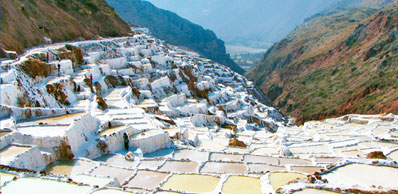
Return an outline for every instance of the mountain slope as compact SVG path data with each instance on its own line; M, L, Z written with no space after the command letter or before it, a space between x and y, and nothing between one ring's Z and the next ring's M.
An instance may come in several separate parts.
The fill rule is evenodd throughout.
M395 0L341 0L337 2L328 7L322 11L310 17L305 19L305 21L308 21L316 17L329 15L334 14L338 12L350 9L358 9L362 8L375 9L380 9L388 5L394 1Z
M127 35L131 31L128 25L123 21L119 17L107 3L103 0L39 0L35 1L31 0L1 0L1 31L2 47L8 50L15 50L19 52L23 52L25 48L34 46L44 44L44 36L51 38L54 42L74 40L79 38L90 39L98 35L103 37Z
M274 43L282 39L298 25L302 23L304 19L322 10L338 0L248 0L156 0L148 0L157 6L174 12L187 19L204 27L212 30L223 40L229 45L239 45L257 48L269 48Z
M395 3L375 13L375 9L350 9L330 15L317 17L303 24L287 37L273 46L264 56L261 62L247 73L248 77L255 80L256 85L262 89L274 104L281 108L283 112L297 118L299 122L352 113L376 113L389 112L398 113L398 78L398 13L397 4Z
M132 24L148 28L155 36L168 42L174 45L186 47L199 53L204 56L229 67L233 70L239 73L243 73L244 70L234 63L226 53L224 42L218 38L212 31L203 29L201 26L194 24L172 12L160 9L148 2L139 0L107 0L110 6L114 7L116 12L126 21Z

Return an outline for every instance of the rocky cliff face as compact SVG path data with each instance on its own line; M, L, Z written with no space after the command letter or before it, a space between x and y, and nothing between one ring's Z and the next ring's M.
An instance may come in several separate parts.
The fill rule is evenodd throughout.
M227 55L224 43L222 40L218 39L214 32L204 29L200 26L193 23L183 18L172 12L160 9L146 1L138 0L128 0L124 1L114 0L107 0L110 6L114 7L116 12L126 21L133 25L136 25L147 28L157 37L164 40L173 45L185 47L198 53L205 57L227 66L236 72L240 73L244 73L244 70L240 67Z
M325 16L315 18L305 23L299 27L287 37L273 46L265 55L260 63L246 74L255 81L257 86L263 90L274 104L281 108L285 112L297 118L299 122L314 119L322 119L326 117L341 115L349 113L367 113L398 112L396 100L398 96L396 91L397 81L396 76L398 51L397 42L398 34L397 27L398 23L397 4L394 3L376 13L374 9L351 9Z
M2 48L9 50L14 50L20 52L24 52L25 48L35 46L46 43L44 37L48 37L54 42L67 41L79 39L89 39L100 36L105 37L127 35L130 31L129 26L124 22L120 18L104 0L88 0L84 1L76 0L40 0L36 1L10 0L1 0L1 34Z

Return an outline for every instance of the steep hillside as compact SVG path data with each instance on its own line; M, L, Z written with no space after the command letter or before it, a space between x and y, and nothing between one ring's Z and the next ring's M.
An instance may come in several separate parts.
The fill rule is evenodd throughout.
M341 0L337 2L328 7L322 11L310 17L305 19L305 21L308 21L316 17L329 15L334 14L338 12L350 9L368 8L369 9L379 9L383 8L393 2L395 0Z
M194 24L172 12L160 9L146 1L138 0L126 0L122 1L118 0L107 0L110 6L114 7L116 12L126 21L134 25L138 25L143 27L147 27L155 36L177 46L182 46L197 52L204 56L229 67L233 70L239 73L243 73L245 71L232 61L226 53L224 42L218 38L212 31L203 29L201 26Z
M185 18L206 28L213 30L221 39L225 41L227 45L237 45L255 48L269 48L276 42L282 39L292 31L298 25L302 24L304 19L322 10L338 0L148 0L160 8L169 10L176 13Z
M51 38L53 42L66 41L78 39L90 39L98 35L103 37L127 35L130 31L129 26L124 22L120 18L104 0L13 0L1 0L1 35L2 47L8 50L15 50L19 52L23 52L25 48L34 46L44 44L44 36Z
M292 116L297 118L299 122L350 113L369 113L398 112L398 78L398 15L397 2L375 13L375 9L355 9L347 10L330 15L317 17L299 27L287 37L273 46L264 56L261 62L247 73L249 78L255 80L256 85L264 91L273 103Z

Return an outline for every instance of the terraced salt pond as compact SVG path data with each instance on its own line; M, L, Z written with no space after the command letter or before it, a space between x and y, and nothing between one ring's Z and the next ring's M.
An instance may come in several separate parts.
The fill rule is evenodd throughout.
M314 145L316 146L311 146L295 147L291 147L290 150L293 154L300 153L310 153L315 154L330 153L330 150L328 146L326 145Z
M199 193L210 192L214 191L220 180L220 179L221 178L212 176L204 175L185 175L173 174L160 188L167 189L177 190L194 193Z
M147 189L152 190L158 187L159 184L169 175L166 173L155 172L151 171L139 170L136 175L126 186L126 187L133 188L143 188Z
M35 126L31 127L19 127L18 130L21 133L27 135L31 135L37 137L42 137L51 136L53 137L64 136L65 132L68 128L67 126Z
M119 127L115 127L109 128L105 130L98 134L101 136L105 136L110 135L124 128L126 128L126 126L117 126Z
M12 146L7 146L7 147L1 150L0 151L0 163L3 164L7 165L7 164L15 159L15 157L31 149L31 147L20 146L10 145Z
M388 157L390 157L392 160L397 161L398 161L398 150L396 151L395 151L389 154Z
M54 125L67 125L71 124L74 120L79 118L85 113L75 113L71 114L67 114L59 116L54 117L50 117L32 120L23 121L20 123L18 123L18 126L37 125L43 124Z
M97 177L85 175L78 174L80 175L74 175L69 177L73 179L72 180L78 183L88 184L89 185L93 185L101 187L103 187L109 184L113 179L106 177Z
M28 193L31 194L54 194L54 190L58 194L71 194L69 193L78 194L87 194L91 189L91 187L85 186L80 186L73 184L66 183L57 181L48 180L37 178L20 178L15 181L12 181L2 188L1 192L4 194Z
M91 170L96 166L96 164L92 162L88 162L83 160L70 160L68 161L60 161L54 162L54 163L47 166L45 170L48 174L49 173L67 176L75 175L89 172Z
M243 193L248 194L261 194L261 190L260 179L258 178L249 177L237 176L229 176L227 180L223 185L222 190L223 193L230 194L239 194Z
M10 131L0 131L0 138L9 134L13 132Z
M138 169L143 169L156 170L165 162L162 160L143 160L138 167Z
M359 185L366 188L370 189L375 188L371 186L373 185L377 187L381 186L385 188L393 187L394 189L398 189L397 179L398 181L398 168L387 167L370 165L362 164L350 164L339 168L327 174L322 176L322 178L326 178L328 180L329 184L345 186L349 188L355 187L355 185Z
M99 190L92 193L93 194L132 194L129 192L125 192L120 190L110 189L101 189L103 190Z
M205 139L200 139L199 147L206 150L217 151L221 151L225 149L228 145L228 141L226 139L214 138L213 140Z
M224 173L231 174L243 174L247 172L247 168L244 164L240 163L231 163L207 162L203 168L201 170L202 173L209 173L226 174Z
M385 167L396 165L392 160L398 160L398 150L397 133L398 115L349 115L339 118L307 122L302 126L289 126L277 111L258 102L246 88L254 88L251 83L228 69L179 50L169 48L149 36L139 33L129 38L106 39L81 43L70 43L82 49L85 60L93 62L98 58L101 65L91 64L82 66L84 70L76 69L76 74L65 75L51 80L42 80L38 87L45 87L46 82L55 84L62 79L72 85L72 80L64 79L70 76L81 89L73 106L83 109L87 112L29 120L18 120L18 132L6 132L0 128L1 162L19 168L31 164L29 168L45 169L47 174L1 167L0 171L12 174L0 173L2 193L67 193L80 194L167 193L258 193L291 192L304 189L295 193L332 193L328 189L359 189L385 191L383 187L397 188L397 168ZM102 111L96 108L95 96L83 81L84 76L92 74L100 87L109 109ZM76 157L75 160L48 163L59 158L69 147L59 143L58 137L62 138L67 129L70 149ZM377 160L381 166L354 164L333 169L345 162L375 164L375 159L365 159L370 151L381 151L389 156L387 160ZM135 156L133 161L127 161L124 156L129 152L123 149L123 136L114 134L125 130L129 132L131 150ZM188 91L191 87L209 88L209 97L212 103ZM131 64L146 63L151 70L136 71L131 75L127 75ZM237 139L248 145L244 149L228 145L235 131ZM309 176L317 171L330 182L323 183ZM30 158L22 157L15 160L18 155L27 151L37 152ZM269 133L263 122L277 126L277 130ZM234 131L218 126L222 124L236 125L238 130ZM162 121L156 117L169 117L176 125ZM11 113L27 115L29 107ZM191 79L189 72L198 79L188 84L183 77ZM19 177L42 176L42 178L20 178L13 181L15 172ZM103 126L109 123L118 123L104 131ZM130 87L134 87L141 92L141 97L137 95ZM77 121L86 113L87 121ZM68 87L64 87L65 92L75 92ZM327 175L321 169L332 169ZM80 187L72 182L90 185ZM98 72L98 68L106 67L106 71ZM222 112L221 107L227 108L227 115ZM157 55L143 54L144 50ZM183 138L176 134L184 131ZM43 53L53 50L46 47ZM119 72L124 72L122 76L116 76ZM64 112L61 108L54 112ZM17 62L12 67L19 66ZM123 84L123 79L129 83ZM24 147L16 145L29 145Z
M260 174L268 172L282 171L286 171L287 169L283 166L277 166L265 164L248 164L250 174L251 173L258 173Z
M2 187L6 181L7 182L13 180L14 178L18 177L17 175L6 173L1 173L0 171L0 187Z
M91 171L90 175L94 176L103 177L108 177L117 179L118 182L122 184L122 183L130 178L134 173L134 171L130 169L119 168L115 167L105 166L101 165L103 166L100 166Z
M94 160L102 163L103 162L111 166L113 166L125 168L135 168L139 165L138 160L130 161L125 160L124 156L120 154L107 154L109 155L105 155Z
M294 171L300 172L308 174L313 174L313 173L322 169L324 169L323 167L307 166L291 166L291 170Z
M169 161L159 169L160 171L186 173L194 173L198 172L198 170L199 164L196 162L187 162L173 161Z
M243 157L243 155L239 155L225 154L216 153L212 153L210 157L210 160L217 161L221 161L230 162L230 161L234 162L238 162L242 161Z
M194 150L177 150L174 155L174 159L178 160L182 160L182 159L186 160L201 161L207 161L209 156L209 153L205 152L202 152Z
M293 193L295 194L338 194L335 192L324 190L316 189L308 188L303 190L295 192Z
M277 148L265 147L267 148L262 148L256 149L253 153L253 154L258 155L277 155L278 153Z
M271 185L274 190L276 190L293 180L306 178L305 174L286 172L274 172L270 174L269 179Z

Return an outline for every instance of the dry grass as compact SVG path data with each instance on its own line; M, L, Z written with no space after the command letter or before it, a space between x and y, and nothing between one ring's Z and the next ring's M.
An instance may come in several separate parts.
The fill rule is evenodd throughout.
M29 58L28 61L25 62L20 65L22 66L20 66L24 73L25 73L31 77L33 78L42 77L47 77L56 72L56 68L53 66L37 59Z
M234 138L230 140L229 141L229 146L236 147L246 148L247 146L244 142L239 140L235 138Z
M96 99L96 103L97 101L98 106L101 110L105 110L109 107L108 106L104 100L101 96L97 96Z
M61 84L57 83L52 85L51 84L47 85L46 84L47 92L50 94L54 95L55 99L60 103L69 107L70 103L67 98L69 97L63 92L63 87L65 87Z
M126 82L122 76L116 76L108 75L110 76L106 76L104 80L106 84L110 87L114 88L118 86L126 86Z
M1 0L1 26L2 47L8 50L14 50L21 53L28 47L44 44L44 36L50 37L55 42L74 40L81 38L87 39L98 38L98 36L106 37L115 36L127 35L130 31L129 25L122 21L116 13L106 4L105 0L92 0L88 1L72 0L67 1L57 0L37 0L33 1L21 0Z

